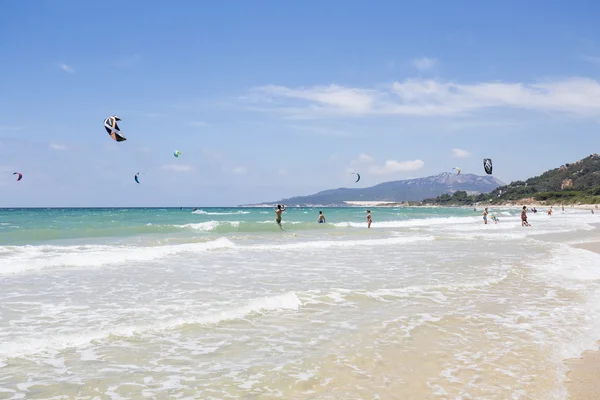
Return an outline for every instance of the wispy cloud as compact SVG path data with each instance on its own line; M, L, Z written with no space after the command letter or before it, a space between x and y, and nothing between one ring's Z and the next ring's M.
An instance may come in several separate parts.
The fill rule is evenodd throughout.
M50 143L49 145L50 149L59 151L66 150L67 148L67 146L63 144L54 143Z
M164 170L176 172L189 172L193 171L194 168L192 166L184 164L168 164L162 166L161 169Z
M369 168L369 171L373 174L380 175L391 174L399 172L414 171L423 168L424 164L425 163L421 160L403 161L391 160L386 160L384 164L380 166L379 165L375 165Z
M76 73L75 72L74 68L69 65L65 64L59 64L59 67L64 71L70 74Z
M374 159L370 156L366 154L362 153L363 154L360 154L357 161L359 162L357 163L370 163L374 162Z
M421 71L431 70L431 69L435 68L438 63L438 61L433 58L424 57L412 60L412 65Z
M457 158L466 158L470 157L471 153L467 151L468 150L454 148L453 150L452 148L452 157Z
M492 108L505 108L522 109L546 112L561 112L585 117L596 116L600 111L600 82L591 78L574 77L569 79L524 83L489 82L473 83L460 83L430 79L410 79L388 85L380 89L353 88L336 85L295 88L270 85L252 89L250 97L255 104L261 102L266 110L277 111L292 116L301 116L311 118L320 118L340 116L370 116L393 115L416 116L462 116Z
M419 159L415 160L402 161L394 160L387 160L382 164L378 164L374 158L364 153L359 155L357 159L353 160L350 168L347 168L347 172L356 172L357 169L370 171L369 172L374 175L387 175L401 172L414 171L421 169L424 165L423 161Z

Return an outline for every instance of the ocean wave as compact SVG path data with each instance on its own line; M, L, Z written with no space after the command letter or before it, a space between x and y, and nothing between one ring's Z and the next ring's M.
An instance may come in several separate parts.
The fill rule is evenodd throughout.
M158 322L150 322L131 325L117 326L104 330L78 330L77 333L45 335L41 337L27 337L0 343L0 361L8 358L25 356L29 354L50 353L59 351L69 348L85 347L93 341L106 340L110 337L118 337L125 338L137 335L150 335L180 328L186 325L213 325L227 321L245 318L266 312L281 310L298 310L302 303L294 292L288 292L283 294L252 299L243 304L215 312L210 312L197 315L190 314L184 318L176 318Z
M120 246L98 245L64 246L41 245L37 246L28 245L24 246L6 246L0 247L0 274L10 274L47 268L64 266L77 267L92 267L153 260L187 252L198 252L235 247L234 243L224 237L209 241L174 245L156 246Z
M192 214L211 215L235 215L246 214L250 214L250 212L248 211L244 211L224 212L209 212L202 210L196 210L192 212Z
M213 240L201 242L148 246L129 246L119 245L115 246L101 245L61 246L42 245L38 246L0 246L0 275L12 274L24 272L37 271L48 268L65 267L81 268L128 264L134 262L144 262L191 253L219 250L234 249L238 251L269 251L275 249L299 250L308 249L322 249L336 247L377 246L393 245L436 240L433 236L416 236L407 237L398 236L389 238L352 240L311 241L293 242L288 241L254 245L239 245L226 238L220 238Z

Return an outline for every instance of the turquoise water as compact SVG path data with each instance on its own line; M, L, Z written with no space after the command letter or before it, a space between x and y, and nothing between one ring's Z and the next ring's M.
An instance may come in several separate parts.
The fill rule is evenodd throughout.
M86 208L75 209L0 209L0 243L16 245L62 242L84 243L88 241L98 243L104 241L121 241L129 237L135 236L137 240L152 240L166 236L185 237L228 235L239 233L256 234L278 233L281 229L274 223L275 216L272 209L258 208L205 208L196 210L175 208L120 208L116 209ZM287 231L333 230L350 226L366 226L366 208L288 208L283 215L283 225ZM386 222L431 218L441 218L453 216L473 216L473 209L397 208L372 208L373 228L384 226ZM327 220L327 224L316 224L319 210L324 211Z
M0 399L105 399L143 398L164 399L369 399L408 398L565 399L563 359L595 346L600 326L600 256L568 244L600 239L596 225L598 215L573 210L548 217L544 212L528 216L533 227L521 228L518 209L492 208L500 223L484 225L480 210L453 208L372 208L373 229L366 229L366 208L323 208L328 223L317 224L318 208L292 208L283 213L283 232L276 224L272 208L204 208L200 210L169 208L93 209L0 209Z

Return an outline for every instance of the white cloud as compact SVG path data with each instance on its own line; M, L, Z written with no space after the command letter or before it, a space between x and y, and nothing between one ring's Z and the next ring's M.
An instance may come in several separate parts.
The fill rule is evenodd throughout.
M424 162L422 160L404 161L390 160L386 160L382 167L375 165L370 167L369 170L372 174L380 175L391 174L399 172L414 171L420 169L424 166Z
M184 164L169 164L161 166L161 169L164 170L176 172L190 172L194 169L192 166Z
M383 175L401 172L413 171L421 169L424 165L424 161L417 159L418 160L406 161L388 160L379 166L374 158L364 153L359 155L357 159L353 160L350 167L346 169L346 172L356 172L356 170L368 170L371 174L378 175Z
M233 168L232 172L235 174L237 174L242 175L247 173L248 172L247 167L243 166L240 166Z
M66 64L60 64L59 67L64 71L70 74L72 74L76 71L72 67Z
M361 163L369 163L374 162L374 159L370 156L366 154L362 153L361 153L358 158L358 162Z
M50 143L49 146L51 149L59 151L68 149L67 148L67 146L63 144L54 143Z
M467 151L468 150L454 148L453 150L452 148L452 156L455 158L466 158L470 157L471 153Z
M251 93L263 95L268 99L283 98L302 100L312 103L312 108L326 107L331 111L337 110L341 112L361 113L368 112L372 107L372 103L376 92L369 90L353 88L346 88L338 85L320 86L309 88L301 88L293 89L282 86L269 85L251 89Z
M253 89L251 93L260 93L263 97L254 100L261 101L272 110L280 111L291 116L313 117L387 115L431 116L457 116L470 114L490 108L513 108L546 112L561 112L581 116L597 116L600 112L600 82L590 78L575 77L561 80L550 80L532 83L504 82L460 83L430 79L409 79L402 82L396 82L377 90L372 89L350 88L335 85L293 89L281 86L266 86Z
M433 69L437 65L438 61L435 59L426 57L422 57L422 58L412 60L412 65L416 67L418 69L422 71Z

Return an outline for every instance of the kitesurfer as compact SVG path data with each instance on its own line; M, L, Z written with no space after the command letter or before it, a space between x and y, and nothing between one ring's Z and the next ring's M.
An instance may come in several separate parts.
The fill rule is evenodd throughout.
M277 208L276 210L275 208L276 218L276 222L279 226L282 230L283 229L282 224L281 226L282 218L282 211L283 213L286 209L285 205L279 205L278 203Z
M368 228L372 227L371 226L372 220L371 215L371 211L369 210L367 210L367 218L366 216L367 220Z
M324 216L322 211L319 211L318 223L325 223L326 221L325 217Z

